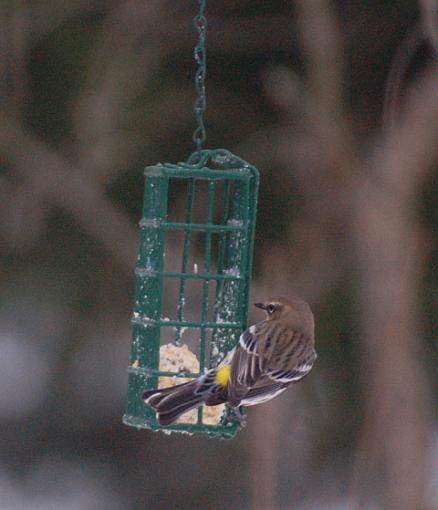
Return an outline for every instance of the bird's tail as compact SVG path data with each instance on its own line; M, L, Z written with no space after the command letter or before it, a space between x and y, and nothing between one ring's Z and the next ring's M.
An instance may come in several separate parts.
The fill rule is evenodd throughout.
M197 379L177 386L169 388L145 391L142 396L143 400L157 412L157 418L160 425L165 426L169 425L176 421L178 417L193 408L197 407L202 404L205 396L195 391L197 388Z

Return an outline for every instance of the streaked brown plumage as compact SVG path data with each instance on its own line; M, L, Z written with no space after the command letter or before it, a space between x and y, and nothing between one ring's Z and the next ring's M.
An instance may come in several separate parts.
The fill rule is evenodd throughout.
M281 297L254 304L265 311L266 315L264 320L252 326L241 335L238 345L232 350L218 367L190 382L168 389L147 391L142 395L145 402L156 410L160 425L170 425L182 414L192 408L201 405L216 405L226 402L237 410L240 405L253 405L267 401L284 391L289 385L298 381L309 373L316 358L314 346L314 320L309 304L297 297L287 299ZM224 371L227 376L224 382Z

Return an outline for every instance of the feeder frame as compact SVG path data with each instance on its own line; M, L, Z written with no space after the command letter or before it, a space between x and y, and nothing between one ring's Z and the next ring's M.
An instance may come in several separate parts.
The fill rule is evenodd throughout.
M133 320L133 335L130 368L127 410L123 420L125 424L148 429L191 433L204 432L213 437L232 438L240 426L233 418L233 410L227 406L220 425L208 425L203 422L202 405L198 410L198 419L196 424L176 423L162 428L157 421L154 410L145 404L141 397L144 390L158 388L159 377L195 378L218 364L237 343L242 332L247 326L247 312L253 256L253 249L259 179L258 169L224 149L195 151L185 163L173 164L159 164L145 168L146 180L138 262L136 269L136 298ZM175 327L175 345L181 345L181 332L186 328L199 330L199 373L176 373L159 370L160 356L160 332L163 327ZM185 217L184 222L172 222L168 220L169 183L174 179L183 180L187 186ZM171 230L184 232L181 271L165 271L165 257L166 235ZM202 280L202 308L200 321L185 321L186 283L191 280ZM176 304L176 319L170 321L162 315L164 283L166 279L179 279L178 300ZM203 272L188 267L192 232L202 232L205 236ZM197 190L200 182L206 182L207 215L205 223L193 223L192 218ZM215 194L219 183L223 183L222 210L219 218L214 217ZM208 320L210 282L216 282L216 293L212 320ZM219 248L216 261L211 250L213 234L219 236ZM207 345L207 331L211 331L211 345Z

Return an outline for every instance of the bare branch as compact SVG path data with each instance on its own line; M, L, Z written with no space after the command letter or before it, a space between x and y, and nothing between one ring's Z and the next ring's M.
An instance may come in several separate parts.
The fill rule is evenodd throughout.
M435 58L438 58L438 4L436 0L420 0L419 4L421 9L421 23L423 31L425 37L428 41L435 55Z
M123 267L131 271L134 266L138 241L138 236L135 228L127 218L125 213L112 204L110 200L105 197L100 187L86 176L81 170L72 166L55 153L51 151L41 142L24 133L19 126L3 117L0 121L0 151L14 166L17 171L24 177L31 187L32 192L49 200L54 204L67 210L93 238L102 243L107 250L121 263Z

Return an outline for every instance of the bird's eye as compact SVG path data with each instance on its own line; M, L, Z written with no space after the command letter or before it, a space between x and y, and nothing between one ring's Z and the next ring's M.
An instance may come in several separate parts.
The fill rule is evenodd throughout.
M273 313L275 309L275 305L271 304L269 304L266 309L269 314Z

